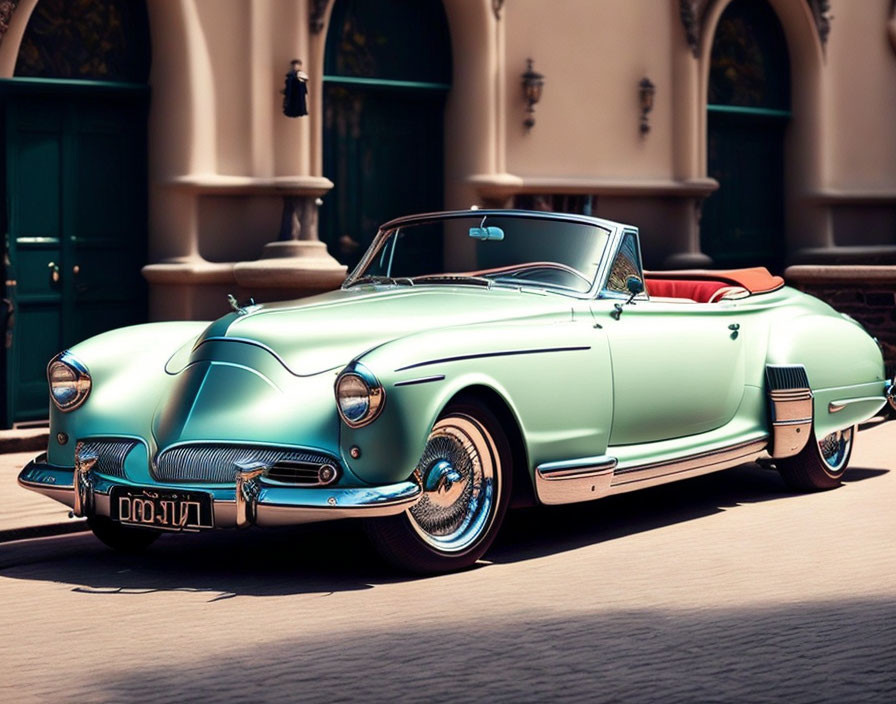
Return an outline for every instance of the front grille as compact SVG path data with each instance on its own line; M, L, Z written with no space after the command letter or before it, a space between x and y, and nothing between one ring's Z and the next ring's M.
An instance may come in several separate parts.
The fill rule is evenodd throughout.
M127 455L138 443L133 440L90 439L81 441L80 446L80 456L91 455L97 455L97 460L93 471L99 474L121 478L125 478L124 462Z
M238 465L260 463L270 468L263 473L266 478L282 482L307 486L321 485L318 472L321 465L330 465L335 469L340 465L333 457L320 453L289 449L249 446L183 445L166 450L158 458L152 474L159 480L169 482L234 483ZM338 477L338 468L332 479L329 484Z

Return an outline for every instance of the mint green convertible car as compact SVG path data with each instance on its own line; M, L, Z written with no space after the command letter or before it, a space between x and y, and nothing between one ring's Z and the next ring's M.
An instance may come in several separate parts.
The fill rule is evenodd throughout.
M586 216L477 210L411 216L384 224L365 256L339 290L299 301L239 306L217 321L153 323L104 333L60 354L48 365L52 427L48 451L23 468L19 483L71 506L102 541L119 550L144 549L163 531L281 525L349 518L362 518L374 544L388 560L405 568L432 573L469 566L488 550L510 504L581 502L706 473L767 457L795 490L816 490L837 487L848 463L857 424L875 415L895 395L876 343L856 322L762 270L643 272L637 228Z

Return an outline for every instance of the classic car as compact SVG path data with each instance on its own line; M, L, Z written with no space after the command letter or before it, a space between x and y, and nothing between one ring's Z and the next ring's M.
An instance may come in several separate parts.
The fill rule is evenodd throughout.
M582 502L723 469L765 457L795 490L826 490L840 484L856 436L854 428L894 400L893 380L886 380L880 348L858 323L761 268L719 271L644 272L636 227L586 216L519 211L474 210L409 216L383 225L366 254L339 290L296 301L239 305L215 322L158 322L107 332L62 351L48 366L51 409L49 450L24 467L18 482L72 507L102 541L121 550L144 549L163 531L281 525L349 518L362 519L373 543L386 559L404 568L431 573L461 568L476 562L490 546L510 505Z

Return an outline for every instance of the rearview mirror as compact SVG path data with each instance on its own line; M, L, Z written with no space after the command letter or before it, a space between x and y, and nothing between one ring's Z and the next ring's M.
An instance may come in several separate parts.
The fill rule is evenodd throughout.
M471 227L469 230L469 237L475 239L487 241L500 241L504 239L504 233L502 229L498 227L490 227Z

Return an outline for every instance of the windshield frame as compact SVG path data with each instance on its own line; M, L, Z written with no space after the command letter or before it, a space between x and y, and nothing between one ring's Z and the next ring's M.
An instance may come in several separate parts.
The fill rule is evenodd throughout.
M433 221L466 218L511 217L583 224L599 228L608 232L607 242L601 255L601 259L589 289L583 292L563 287L553 287L535 282L529 283L519 282L513 284L513 288L533 288L581 299L594 299L599 297L605 280L609 272L610 263L621 240L623 226L619 223L583 215L537 211L503 209L499 210L473 209L469 210L426 213L397 218L382 224L364 255L342 284L341 289L347 289L362 277L362 273L377 255L384 240L390 236L394 230L405 226L423 224ZM506 283L496 282L498 286L505 289L510 288ZM635 229L625 225L626 231Z

